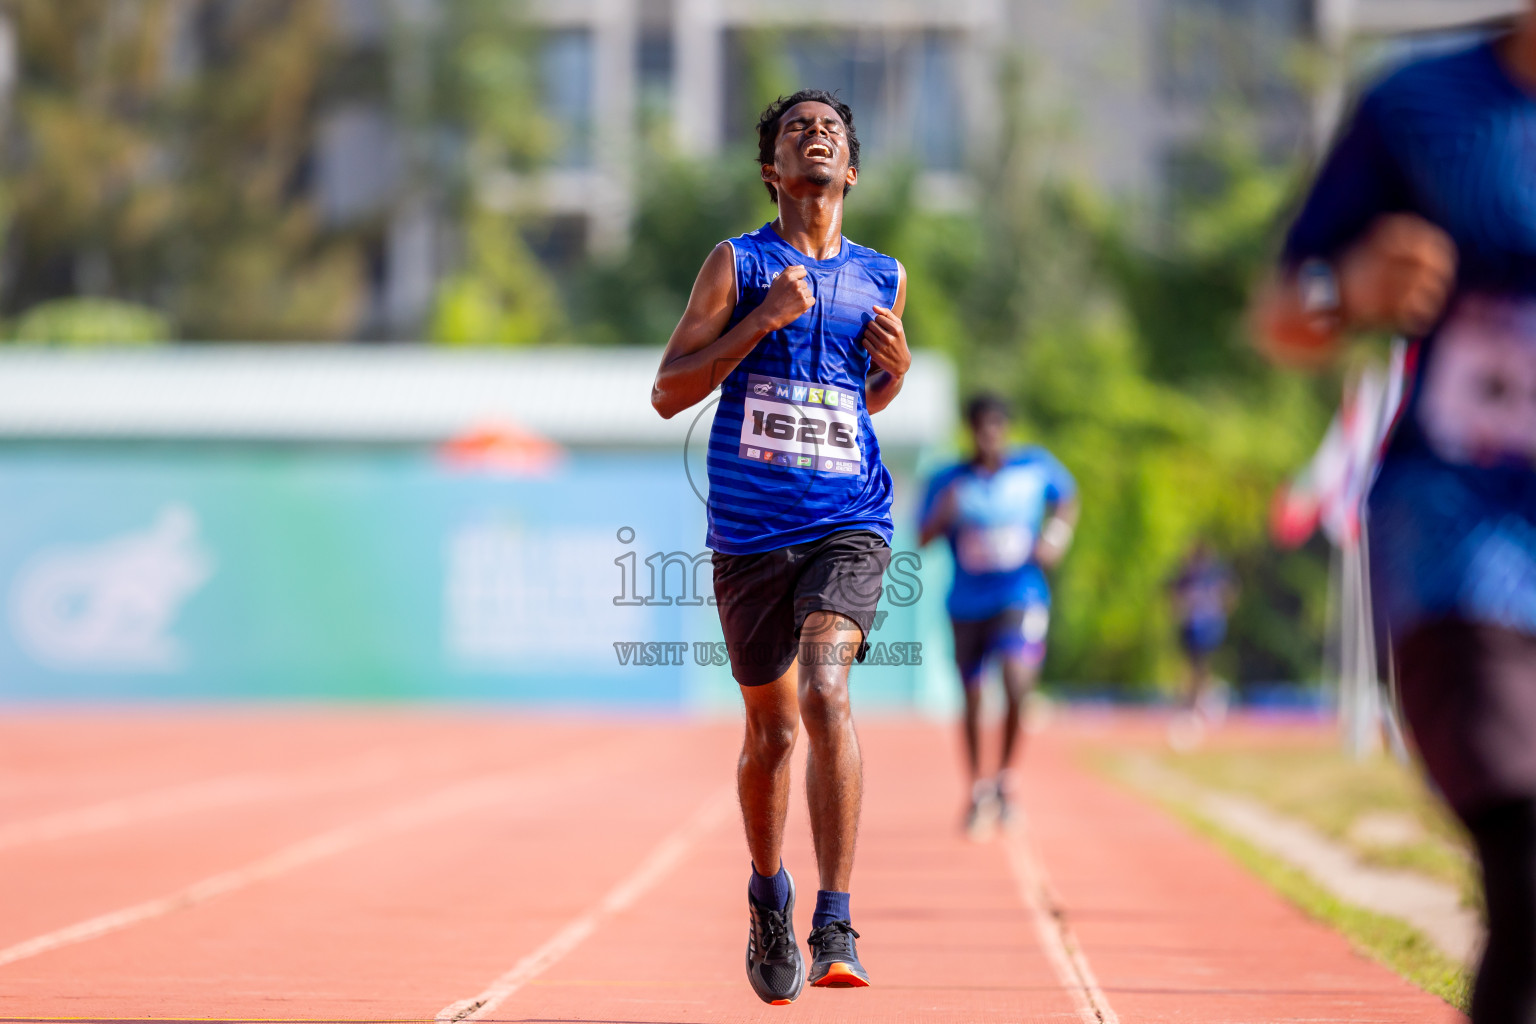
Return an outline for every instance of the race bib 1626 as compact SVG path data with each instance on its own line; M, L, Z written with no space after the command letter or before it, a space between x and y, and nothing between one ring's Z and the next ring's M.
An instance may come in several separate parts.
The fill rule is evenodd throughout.
M750 374L744 404L739 456L748 461L858 476L864 470L860 444L858 395L852 391L811 383Z

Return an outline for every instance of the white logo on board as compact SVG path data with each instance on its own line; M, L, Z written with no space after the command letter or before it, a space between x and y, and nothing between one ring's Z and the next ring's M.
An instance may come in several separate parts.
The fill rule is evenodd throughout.
M165 672L178 670L184 659L182 647L170 631L182 606L213 574L213 560L198 540L198 521L192 510L179 504L163 508L150 528L93 544L44 550L21 569L10 593L11 627L20 646L39 663L58 669L134 672Z
M531 659L553 659L569 665L612 665L612 640L641 632L650 618L648 610L614 606L613 595L614 564L592 555L613 537L608 531L573 528L524 528L516 522L467 522L449 535L446 552L443 637L447 655L460 666L483 670L527 671Z

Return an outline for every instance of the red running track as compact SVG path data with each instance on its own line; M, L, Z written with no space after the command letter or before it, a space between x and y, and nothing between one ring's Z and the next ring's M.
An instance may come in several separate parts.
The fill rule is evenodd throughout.
M18 714L0 723L0 1019L424 1020L577 1021L646 1024L704 1021L1457 1021L1445 1005L1355 954L1165 814L1077 766L1081 729L1056 728L1031 745L1025 779L1030 828L1025 839L975 844L960 839L953 731L914 721L869 721L862 726L868 794L852 903L872 989L807 992L788 1009L757 1003L743 979L745 854L730 794L739 727L731 723L583 721L483 713L246 711ZM797 797L785 859L805 892L796 921L803 940L816 881L804 813Z

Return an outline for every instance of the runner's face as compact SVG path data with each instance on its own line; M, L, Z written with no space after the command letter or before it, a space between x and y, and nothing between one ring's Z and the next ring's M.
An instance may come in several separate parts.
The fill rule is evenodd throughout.
M789 109L781 117L774 164L763 169L763 177L771 183L787 185L793 192L795 183L803 182L819 188L835 185L839 188L857 183L857 169L851 169L846 127L832 106L817 102L803 102Z
M984 460L993 461L1000 457L1005 448L1009 421L1007 417L997 412L988 412L979 417L973 427L973 433L977 455Z

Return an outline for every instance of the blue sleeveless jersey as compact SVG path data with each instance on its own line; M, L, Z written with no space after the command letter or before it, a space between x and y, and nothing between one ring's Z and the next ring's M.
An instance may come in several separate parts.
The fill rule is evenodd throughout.
M1441 321L1416 348L1407 403L1370 499L1371 557L1377 608L1399 638L1426 621L1457 618L1536 634L1536 97L1509 76L1492 45L1486 43L1460 52L1411 64L1370 88L1336 143L1288 236L1285 259L1293 266L1310 257L1337 258L1383 214L1409 211L1437 225L1453 238L1459 255L1455 288Z
M708 547L724 554L753 554L806 542L843 530L868 529L891 541L892 482L882 460L865 401L864 384L872 362L859 339L876 306L892 307L898 291L899 266L893 258L843 239L839 253L828 260L814 260L784 241L769 225L729 241L734 251L737 299L727 330L735 327L763 301L774 278L791 264L804 266L816 304L792 324L767 334L723 382L708 445Z

